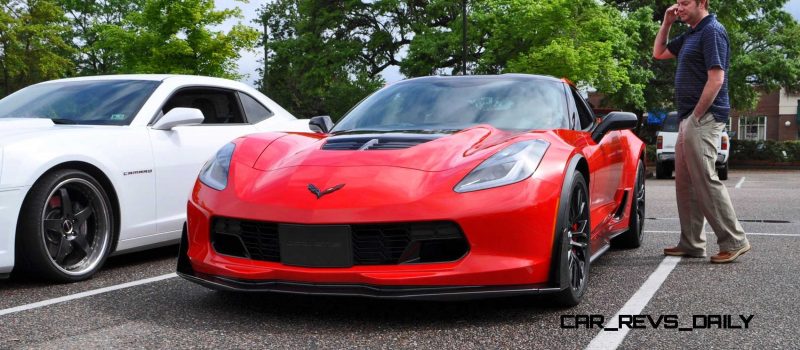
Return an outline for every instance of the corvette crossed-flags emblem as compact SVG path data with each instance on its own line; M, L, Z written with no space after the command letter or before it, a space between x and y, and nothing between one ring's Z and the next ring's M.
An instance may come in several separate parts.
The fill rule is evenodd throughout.
M318 198L316 199L320 199L321 197L339 190L345 186L345 184L340 184L322 191L319 190L315 185L311 184L309 184L307 188L313 194Z

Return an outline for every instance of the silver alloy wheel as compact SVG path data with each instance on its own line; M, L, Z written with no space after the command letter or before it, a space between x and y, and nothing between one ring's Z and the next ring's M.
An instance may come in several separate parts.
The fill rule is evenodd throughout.
M589 224L588 203L582 187L576 187L573 191L570 203L568 225L565 229L565 233L569 241L569 249L567 252L567 261L570 279L570 286L577 295L581 295L586 286L589 240Z
M41 216L41 232L42 241L51 261L55 267L67 275L78 276L94 269L100 262L109 246L111 238L111 223L109 215L109 209L102 190L92 183L84 179L78 178L70 178L59 183L48 195Z

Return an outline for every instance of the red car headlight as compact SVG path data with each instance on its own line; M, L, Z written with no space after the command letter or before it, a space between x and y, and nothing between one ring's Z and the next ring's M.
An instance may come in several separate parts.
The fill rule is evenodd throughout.
M233 153L235 149L235 144L229 143L221 148L204 166L200 171L199 180L204 184L212 188L220 191L226 188L227 184L230 165Z
M462 193L492 188L516 183L528 178L535 172L550 144L543 140L530 140L515 143L505 148L483 162L473 170L454 188L455 192Z

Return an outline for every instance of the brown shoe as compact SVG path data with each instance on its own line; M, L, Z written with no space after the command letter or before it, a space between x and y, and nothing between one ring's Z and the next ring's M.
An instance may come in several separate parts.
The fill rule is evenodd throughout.
M728 251L722 251L715 255L710 258L711 263L728 263L733 261L741 255L742 255L749 251L752 248L748 242L747 244L740 248L736 250Z
M705 256L703 255L695 255L684 252L683 250L678 247L673 247L669 248L665 248L662 253L667 256L677 256L695 258L702 258Z

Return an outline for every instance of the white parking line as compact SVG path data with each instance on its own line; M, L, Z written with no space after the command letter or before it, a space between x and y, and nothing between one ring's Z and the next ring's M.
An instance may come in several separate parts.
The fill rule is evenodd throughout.
M630 329L626 327L619 328L619 315L636 315L640 313L648 303L681 259L680 257L674 257L670 256L665 258L639 289L610 320L604 327L619 329L616 331L607 331L601 330L599 334L593 339L587 347L586 350L603 349L616 349L623 341Z
M747 177L742 177L737 183L735 186L736 189L738 189L742 187L742 185L744 182L746 178Z
M177 277L176 272L164 275L145 279L107 287L74 294L62 297L42 301L6 309L0 310L0 316L38 308L91 296L118 290L141 285L155 282Z
M746 232L746 235L753 236L771 236L792 237L800 237L800 234L778 233L756 233ZM649 233L680 233L680 231L649 231L645 230L644 232ZM707 231L704 233L709 234L714 234L714 232L712 231Z

